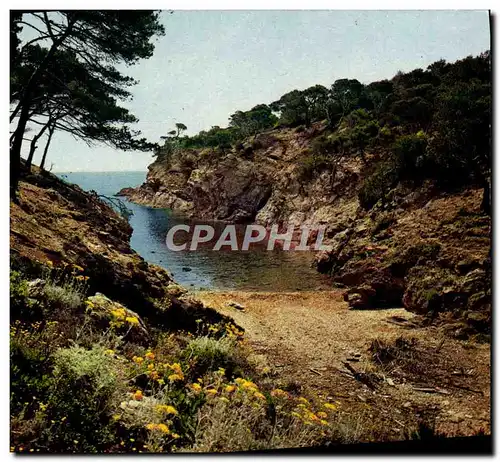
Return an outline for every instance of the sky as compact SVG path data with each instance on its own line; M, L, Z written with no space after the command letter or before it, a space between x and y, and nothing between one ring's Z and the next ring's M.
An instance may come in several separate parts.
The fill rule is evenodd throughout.
M364 83L391 77L398 71L408 71L419 67L424 68L435 60L444 59L451 62L469 55L476 55L490 48L489 16L486 11L304 11L163 11L161 18L166 30L165 36L155 39L155 52L151 58L123 70L140 82L132 90L133 100L125 104L140 121L134 127L151 141L157 141L180 121L188 127L187 134L194 134L213 125L227 126L229 115L238 110L247 110L259 103L270 103L289 91L319 84L329 86L339 78L355 78ZM56 171L145 171L154 158L150 153L120 151L101 145L90 147L66 134L57 132L53 139L46 163Z

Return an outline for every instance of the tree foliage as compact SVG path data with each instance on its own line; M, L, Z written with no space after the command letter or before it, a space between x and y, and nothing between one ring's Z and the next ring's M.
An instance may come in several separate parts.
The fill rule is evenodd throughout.
M131 99L129 88L137 82L122 73L115 67L120 63L131 65L152 55L154 48L151 38L165 33L157 12L132 10L100 11L62 10L58 11L33 11L11 12L10 20L11 32L11 122L17 123L11 138L11 194L15 193L20 172L20 157L23 140L30 123L51 134L55 131L62 130L88 142L104 142L120 149L151 150L155 145L137 137L141 133L130 129L129 125L138 120L118 103ZM30 31L31 40L22 42L19 33L25 28Z

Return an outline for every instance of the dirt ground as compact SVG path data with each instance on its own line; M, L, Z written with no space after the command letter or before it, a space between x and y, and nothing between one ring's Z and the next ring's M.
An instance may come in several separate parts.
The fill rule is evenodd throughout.
M339 411L350 415L359 422L359 436L363 438L403 439L423 422L439 433L450 436L471 435L481 432L490 433L490 345L460 341L445 336L437 326L422 326L422 319L404 309L368 310L360 311L349 310L339 291L282 292L210 292L200 291L195 296L206 304L233 318L245 331L245 336L256 353L264 356L274 380L284 384L293 384L303 393L323 399L336 400L339 406ZM396 359L383 357L384 350L377 356L370 346L375 338L393 346L399 337L400 352L396 347ZM229 306L229 301L241 304L244 310Z

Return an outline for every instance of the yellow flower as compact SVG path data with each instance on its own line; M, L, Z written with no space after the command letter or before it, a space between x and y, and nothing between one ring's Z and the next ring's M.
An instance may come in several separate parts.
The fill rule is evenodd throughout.
M183 374L182 376L178 374L172 374L168 376L168 380L172 382L175 381L179 380L179 381L184 379L184 378Z
M308 418L312 421L319 421L320 419L315 414L311 412L311 413L308 414Z
M257 390L258 388L256 384L250 381L245 381L245 382L241 384L241 388L246 389Z
M320 420L320 424L326 426L330 424L325 420L321 419L323 420Z
M143 392L141 390L137 390L133 395L133 398L138 401L142 400L143 398Z
M334 410L336 410L336 406L330 403L324 403L324 407L327 409Z
M210 389L206 390L206 393L210 395L215 395L217 394L217 390L213 389Z
M309 402L306 398L302 397L299 397L297 401L298 401L305 404L309 404Z
M145 357L149 360L154 360L155 358L155 354L153 352L149 351L145 354Z
M302 417L299 413L295 412L292 412L291 415L297 418L301 418Z
M151 371L152 370L154 369L154 364L149 364L147 367L147 369Z
M264 400L266 399L264 394L263 396L263 394L259 392L255 392L254 395L255 397L259 399Z
M140 365L144 360L144 358L135 356L133 356L132 360L138 364Z
M326 412L320 411L318 413L317 411L317 416L321 418L327 418L328 416Z
M286 392L281 389L278 388L271 391L271 396L276 397L287 397L289 396L287 392Z
M113 355L115 354L115 351L111 349L109 349L105 351L106 354Z
M169 434L171 432L170 431L166 425L162 423L158 424L154 423L151 423L146 425L146 428L151 431L159 431L165 434Z
M50 260L49 260L46 262L48 266L52 268L54 265L54 263Z
M219 375L224 375L225 373L225 369L223 368L219 368L217 372Z
M130 316L125 318L125 321L132 325L138 325L139 323L138 317Z
M196 392L200 392L202 387L201 386L201 385L197 383L194 383L190 385L191 389Z
M160 385L164 385L165 382L164 379L161 378L157 380Z
M178 413L176 409L172 406L168 405L158 405L157 407L156 405L156 410L161 413L169 414L174 415L178 415Z
M114 421L118 421L121 417L121 415L119 414L114 414L112 417Z
M236 386L234 385L228 385L225 387L225 391L229 393L232 393L236 388Z

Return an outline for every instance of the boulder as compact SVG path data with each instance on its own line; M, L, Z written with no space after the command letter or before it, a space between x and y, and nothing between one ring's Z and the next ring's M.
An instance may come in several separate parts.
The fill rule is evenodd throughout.
M118 334L122 335L124 340L135 343L145 345L149 344L151 338L145 324L139 315L135 312L127 308L123 305L110 299L101 293L97 293L93 296L89 297L86 302L88 312L94 321L100 328L105 329L113 327Z

